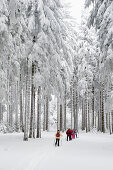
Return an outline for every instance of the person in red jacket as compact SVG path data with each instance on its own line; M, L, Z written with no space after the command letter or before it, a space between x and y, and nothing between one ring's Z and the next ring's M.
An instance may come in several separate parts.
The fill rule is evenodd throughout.
M69 128L66 132L67 136L67 142L69 138L69 140L73 139L71 138L72 134L72 130L70 129Z

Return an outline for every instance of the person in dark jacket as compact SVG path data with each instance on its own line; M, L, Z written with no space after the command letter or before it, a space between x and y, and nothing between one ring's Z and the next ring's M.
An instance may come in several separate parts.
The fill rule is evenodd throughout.
M67 142L69 138L69 140L73 139L71 138L72 134L72 130L70 129L69 128L66 132L67 136Z

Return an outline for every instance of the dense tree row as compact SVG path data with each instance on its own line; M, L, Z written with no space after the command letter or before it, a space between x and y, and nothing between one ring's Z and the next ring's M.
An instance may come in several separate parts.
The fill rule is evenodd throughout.
M113 116L112 93L112 50L113 52L112 43L112 27L113 21L111 17L113 8L113 2L105 0L106 1L99 1L101 0L96 1L86 0L86 7L89 7L89 5L93 4L92 10L90 13L89 19L87 15L84 10L84 15L82 18L82 22L79 29L78 42L76 52L77 53L75 57L74 68L71 88L72 102L72 107L75 108L71 110L72 114L71 122L73 123L74 118L74 127L77 128L77 124L79 123L82 130L86 130L87 132L93 129L97 129L98 131L105 132L109 131L111 135L113 132ZM96 33L95 31L93 27L96 27Z
M113 11L113 2L109 0L105 0L101 1L101 0L94 1L90 0L86 0L86 4L85 2L86 7L89 7L92 3L92 9L90 13L90 16L88 20L88 27L93 28L91 27L95 27L96 29L98 45L98 50L97 52L95 51L97 55L97 66L94 74L93 81L93 86L92 90L93 98L92 104L93 102L92 108L94 107L93 115L92 116L94 120L93 121L93 126L95 121L95 127L97 127L98 131L104 132L108 130L112 133L113 133L113 114L112 95L112 70L112 66L113 54L112 56L113 48L113 44L112 40L113 30L112 32L113 25L113 21L112 17Z

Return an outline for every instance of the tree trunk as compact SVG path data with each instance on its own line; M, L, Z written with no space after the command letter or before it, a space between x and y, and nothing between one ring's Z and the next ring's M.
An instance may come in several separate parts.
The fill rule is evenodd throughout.
M88 118L87 105L87 92L85 92L85 122L86 130L86 134L88 131Z
M26 83L25 96L25 110L24 121L25 119L24 124L24 141L28 141L28 113L29 109L28 102L28 59L27 57L26 68Z
M95 128L97 127L96 124L96 115L94 116L95 118L94 120Z
M72 85L70 88L70 97L71 109L70 107L71 113L71 130L73 127L73 102L72 89Z
M0 102L0 123L3 123L3 115L2 108L2 104Z
M99 120L100 126L99 124L99 129L102 133L102 93L100 88L100 111Z
M100 131L100 115L98 110L98 126L97 130Z
M105 129L104 120L104 89L103 87L102 94L102 132L105 133Z
M21 71L22 72L20 67L20 129L22 132L24 128L23 127L23 103L22 90L23 90L22 87L22 75Z
M75 129L78 130L78 94L76 89L76 114L75 121L76 119Z
M62 108L62 104L60 104L60 131L62 131L62 127L63 127L62 123L63 121Z
M75 92L74 83L73 85L72 94L73 106L73 110L74 122L74 129L76 129L76 113L75 108L76 110L75 105Z
M106 127L108 130L108 113L106 113Z
M47 130L46 129L46 108L45 99L45 95L44 98L44 104L43 108L44 106L43 113L43 131Z
M60 112L59 108L60 108L59 104L60 106L59 101L59 96L57 96L57 130L61 129L60 128L60 124L59 121L60 123L59 119L61 118L59 118Z
M109 128L110 136L112 134L111 127L111 115L109 111Z
M33 138L35 138L35 86L34 88L34 93L33 98L34 96L33 105Z
M2 113L3 115L2 110L2 104L0 102L0 123L4 122L3 121L3 120L2 117L3 119Z
M12 84L10 84L10 106L9 110L10 108L9 112L10 110L9 115L9 125L12 129L13 127L13 93Z
M83 99L82 100L82 130L85 130L85 111L84 104L85 106Z
M46 129L48 132L49 128L49 103L48 96L46 96Z
M64 101L64 129L66 132L66 86L65 84L65 88Z
M41 87L39 86L38 90L37 103L37 138L41 138Z
M17 133L19 131L19 127L18 116L18 82L17 80L15 87L15 129Z
M9 125L9 69L7 69L7 125ZM8 59L8 63L9 65L9 61Z
M90 115L89 110L90 112L89 107L89 99L88 101L88 131L90 131Z
M30 124L30 129L29 138L32 138L33 136L33 125L34 111L34 81L33 83L34 75L34 68L35 66L33 62L32 63L32 79L31 92L31 111Z
M32 82L31 75L31 68L28 67L28 85L27 86L28 90L27 94L28 92L28 125L30 125L30 120L31 106L31 80Z
M92 95L93 93L92 102L92 128L94 128L94 117L95 119L94 114L94 85L92 88Z
M112 113L112 135L113 133L113 111Z

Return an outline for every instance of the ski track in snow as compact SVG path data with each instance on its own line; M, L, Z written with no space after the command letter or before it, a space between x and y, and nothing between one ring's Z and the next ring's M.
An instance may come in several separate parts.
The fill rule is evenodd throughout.
M106 169L111 170L113 169L112 163L113 157L113 135L105 134L95 134L90 133L86 134L87 133L81 133L79 138L76 139L72 141L66 141L66 135L64 134L63 133L62 144L60 147L55 147L54 144L55 140L54 139L54 132L44 132L41 139L31 139L30 138L28 142L23 141L23 134L16 134L18 133L10 134L5 134L7 135L0 134L0 170L59 170L67 170L71 169L84 170L108 170Z

